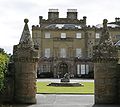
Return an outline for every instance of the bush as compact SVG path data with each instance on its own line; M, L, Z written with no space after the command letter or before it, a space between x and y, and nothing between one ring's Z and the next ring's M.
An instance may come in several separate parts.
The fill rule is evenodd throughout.
M7 71L7 64L9 59L8 55L4 53L0 53L0 92L4 85L3 83L4 79L4 75Z

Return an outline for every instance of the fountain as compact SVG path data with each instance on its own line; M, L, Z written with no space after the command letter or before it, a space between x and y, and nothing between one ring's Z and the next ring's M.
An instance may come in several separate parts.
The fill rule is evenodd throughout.
M53 82L47 85L48 86L60 86L63 87L61 86L66 87L72 87L81 86L85 86L83 84L76 82L70 82L70 74L68 73L66 73L63 78L61 78L60 82Z

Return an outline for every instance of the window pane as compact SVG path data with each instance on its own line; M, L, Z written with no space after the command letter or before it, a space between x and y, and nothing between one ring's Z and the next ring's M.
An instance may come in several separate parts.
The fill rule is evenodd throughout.
M48 32L45 33L45 38L50 38L50 33Z
M81 74L85 74L85 65L83 64L81 64Z
M45 51L45 57L49 58L50 56L50 48L46 48Z
M66 33L61 33L61 38L66 38Z
M76 57L82 57L81 48L76 48Z
M81 33L76 33L76 38L81 38Z
M65 48L61 48L60 53L60 57L65 58L66 56L66 49Z

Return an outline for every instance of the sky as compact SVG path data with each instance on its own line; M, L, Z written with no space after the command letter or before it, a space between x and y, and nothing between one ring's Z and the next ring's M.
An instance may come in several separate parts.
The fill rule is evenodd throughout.
M61 18L65 18L66 16L67 9L77 9L78 15L78 19L82 19L84 17L82 16L87 16L87 25L94 25L101 24L103 20L103 19L107 18L109 22L114 21L115 19L115 17L120 17L120 8L119 3L120 5L120 0L0 0L0 48L4 48L5 51L12 54L13 46L18 44L23 30L24 24L24 19L27 18L29 19L29 27L31 32L32 25L38 25L39 23L39 16L43 16L44 20L48 18L48 10L51 9L59 9L59 15Z

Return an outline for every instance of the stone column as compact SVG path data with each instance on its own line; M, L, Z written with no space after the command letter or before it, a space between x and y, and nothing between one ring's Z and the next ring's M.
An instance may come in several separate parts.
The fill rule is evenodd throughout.
M116 73L117 60L115 59L99 59L98 61L97 59L94 65L94 73L95 89L95 103L99 104L102 103L100 104L111 103L117 103L117 71Z
M120 105L120 46L118 44L117 48L118 46L118 59L119 57L117 68L117 83L118 87L117 85L118 97L118 102Z
M28 27L27 22L28 24L28 19L26 19L24 20L25 24L21 38L19 44L14 46L13 55L14 62L15 66L15 93L14 98L17 103L25 103L27 104L36 103L36 74L38 57L38 51L34 49L32 41Z
M94 61L94 71L95 87L95 103L98 104L111 104L116 103L118 102L117 81L117 69L116 71L118 61L117 52L116 46L113 45L111 38L109 34L109 31L107 27L107 21L105 18L103 21L103 27L99 44L95 46L94 47L93 51L94 51L93 57Z

